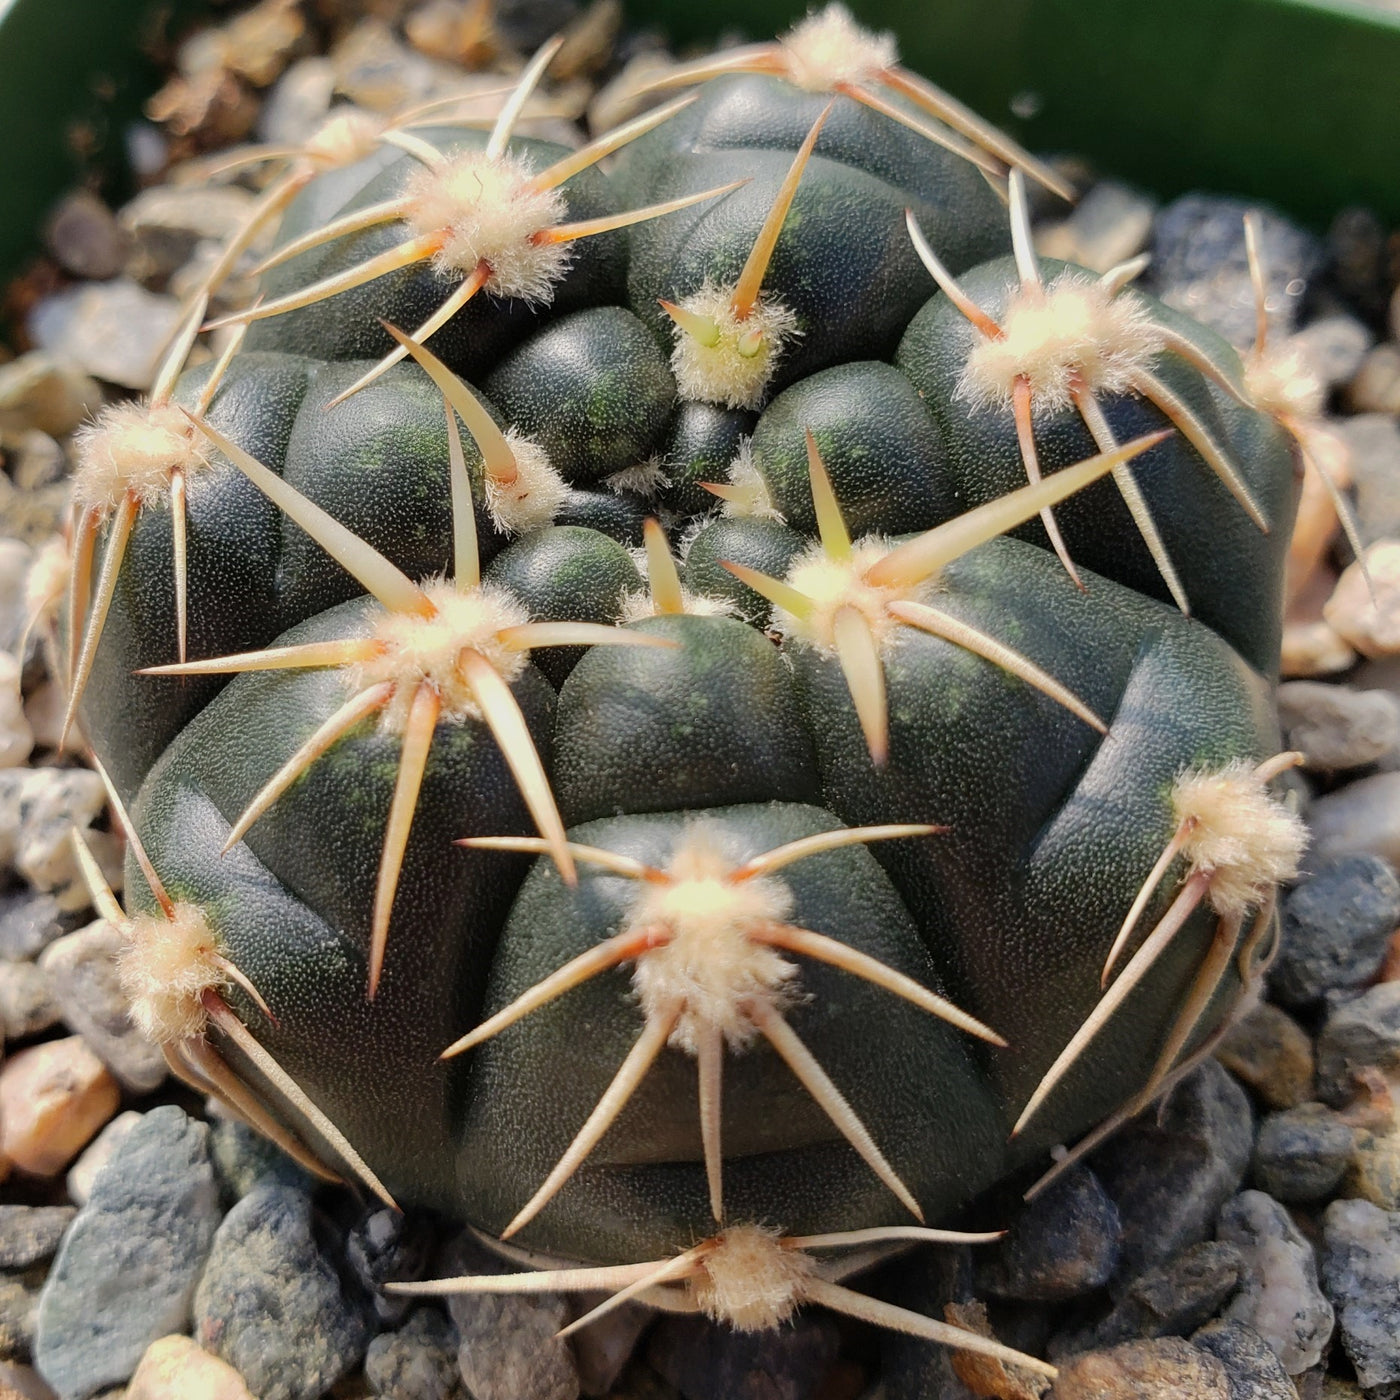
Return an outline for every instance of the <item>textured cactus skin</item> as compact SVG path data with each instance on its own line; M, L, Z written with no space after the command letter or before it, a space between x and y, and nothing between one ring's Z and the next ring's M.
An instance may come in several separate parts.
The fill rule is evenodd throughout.
M781 578L818 532L806 437L810 431L852 535L913 536L1025 483L1010 416L970 409L956 388L974 333L930 281L904 230L908 206L968 292L995 317L1016 280L1002 206L975 168L846 97L836 98L763 285L796 311L799 328L757 410L680 400L669 360L674 331L657 303L736 276L798 147L829 99L756 74L707 83L696 102L566 189L570 218L590 217L750 178L723 198L587 242L547 307L478 297L431 344L503 425L542 443L569 490L552 524L511 539L486 509L483 454L463 435L484 579L511 591L534 621L617 622L674 647L541 649L512 686L572 839L662 866L697 813L747 856L834 827L937 822L943 834L827 851L784 870L798 921L940 991L1007 1038L1007 1049L984 1044L847 973L804 958L790 1020L933 1221L1090 1127L1141 1087L1215 931L1201 907L1022 1136L1007 1137L1029 1095L1100 998L1100 972L1120 922L1173 830L1172 784L1182 771L1271 755L1282 561L1296 496L1295 463L1281 431L1180 360L1156 367L1233 454L1272 528L1262 535L1179 436L1134 464L1191 595L1195 618L1173 608L1109 481L1056 507L1085 588L1075 587L1035 521L948 564L930 599L1029 658L1110 723L1105 737L1040 691L958 646L907 628L883 658L891 752L874 764L838 660L795 635L769 636L770 604L723 566L727 560ZM640 1023L625 968L588 981L460 1059L438 1060L444 1047L570 959L619 930L628 882L587 865L571 890L547 858L459 847L459 837L532 835L536 826L484 721L440 721L434 733L400 878L381 987L365 997L371 909L402 741L370 718L341 738L223 855L228 830L267 781L354 692L348 672L297 669L178 681L132 674L175 658L168 511L140 516L80 713L171 896L203 907L222 949L276 1012L271 1022L238 985L227 1001L402 1202L426 1203L498 1235L559 1158L635 1041ZM419 266L254 327L213 400L207 420L416 580L451 572L454 543L443 398L417 365L403 363L329 412L325 407L393 344L378 322L416 326L458 280ZM357 581L218 454L190 491L190 656L366 635L374 612ZM667 1048L598 1149L516 1240L545 1255L603 1263L659 1258L712 1232L691 1058ZM762 1041L725 1057L725 1199L729 1215L804 1234L900 1224L909 1216ZM284 221L284 239L396 193L413 162L387 149L308 185ZM643 594L642 521L661 510L683 554L682 583L732 613L627 619L628 597ZM357 263L402 236L393 226L342 238L269 274L273 296ZM1077 418L1037 413L1035 431L1047 475L1096 451ZM703 488L747 453L772 509L719 509ZM1156 408L1124 394L1104 406L1120 440L1163 425ZM1232 350L1155 305L1231 380L1240 374ZM652 459L667 473L652 500L605 478ZM1230 969L1190 1040L1201 1044L1240 989ZM221 1053L275 1107L276 1088L217 1032ZM127 868L130 906L155 907L135 862ZM279 1112L313 1148L335 1155L285 1104ZM510 148L543 163L561 152L516 140ZM1149 902L1145 928L1172 902L1170 883ZM442 150L485 140L433 131ZM178 397L192 403L202 372L190 372Z

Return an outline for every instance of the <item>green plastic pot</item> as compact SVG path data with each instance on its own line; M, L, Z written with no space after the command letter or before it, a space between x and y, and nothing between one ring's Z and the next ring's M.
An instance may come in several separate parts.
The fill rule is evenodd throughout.
M1342 206L1365 203L1391 223L1400 222L1400 13L1343 0L960 0L857 0L853 7L866 24L898 31L905 60L1037 149L1081 151L1106 169L1168 197L1191 187L1229 191L1269 201L1305 222L1321 227ZM121 133L158 77L141 44L155 30L171 31L207 6L187 0L0 0L0 190L0 273L13 271L37 249L37 226L54 199L81 177L99 175L114 192L121 188ZM703 41L723 28L741 28L758 37L782 27L806 8L802 0L629 0L632 20L665 28L679 42ZM79 157L70 138L80 129L92 149Z

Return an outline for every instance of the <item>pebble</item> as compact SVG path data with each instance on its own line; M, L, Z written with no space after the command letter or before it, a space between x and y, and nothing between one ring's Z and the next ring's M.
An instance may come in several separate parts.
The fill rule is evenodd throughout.
M399 1330L378 1335L369 1345L365 1360L365 1372L372 1395L390 1400L467 1400L458 1365L459 1338L451 1321L436 1307L420 1307Z
M434 82L434 69L431 62L402 43L391 28L381 20L368 17L355 26L332 50L329 57L334 69L336 91L355 103L373 111L388 112L425 97Z
M1378 856L1362 854L1313 863L1314 873L1284 895L1279 952L1268 979L1271 996L1285 1005L1299 1007L1313 1002L1329 991L1360 986L1372 978L1383 960L1391 936L1400 920L1400 883L1390 865Z
M29 693L25 702L26 716L35 737L36 745L43 749L56 749L59 744L66 705L61 688L51 680L46 679Z
M38 1176L53 1176L63 1170L120 1105L120 1090L114 1078L78 1035L24 1049L6 1062L0 1073L0 1153L22 1170Z
M1252 1328L1236 1321L1215 1320L1190 1337L1193 1345L1217 1358L1226 1370L1232 1400L1297 1400L1298 1392L1287 1371L1264 1339Z
M107 1385L125 1383L153 1341L188 1328L192 1296L218 1221L217 1193L207 1151L208 1128L171 1104L148 1112L117 1150L70 1229L41 1295L35 1346L35 1365L63 1400L82 1400Z
M1273 334L1292 331L1311 278L1320 268L1325 254L1318 240L1275 212L1240 199L1189 193L1160 210L1153 227L1151 279L1159 296L1168 303L1196 317L1236 345L1250 345L1255 331L1254 297L1244 239L1244 215L1253 209L1260 213L1261 257L1269 290L1268 303Z
M0 367L0 431L15 433L37 428L57 439L70 433L102 406L103 398L100 386L77 366L50 354L35 349Z
M257 196L234 185L161 186L142 191L119 212L119 221L131 238L132 252L126 268L129 276L149 288L164 290L172 275L191 259L201 242L224 243L242 227L257 202Z
M212 1121L210 1151L222 1198L226 1207L243 1198L259 1185L273 1183L309 1192L313 1188L309 1174L276 1146L242 1122L219 1116Z
M1284 1207L1262 1191L1249 1189L1225 1204L1217 1223L1217 1237L1223 1242L1235 1245L1245 1263L1240 1287L1224 1312L1225 1319L1244 1323L1263 1337L1290 1375L1298 1375L1319 1363L1334 1326L1333 1308L1319 1287L1316 1261L1312 1246L1297 1229Z
M655 1313L650 1308L630 1303L616 1308L572 1336L582 1395L593 1397L605 1397L610 1394L632 1356L642 1335L655 1320Z
M1127 1343L1107 1350L1087 1353L1064 1364L1046 1400L1232 1400L1227 1372L1220 1360L1179 1338L1169 1337Z
M63 448L53 437L37 428L29 428L12 437L5 445L6 466L11 479L21 492L29 492L55 483L66 473L68 464Z
M54 999L48 976L41 968L32 963L0 962L0 1028L6 1041L23 1040L49 1029L61 1020L61 1012Z
M1314 870L1327 859L1362 853L1377 855L1394 867L1400 864L1400 772L1384 772L1356 780L1318 798L1309 806L1308 819L1312 839L1304 864Z
M70 1029L79 1032L127 1090L138 1095L151 1092L164 1081L168 1069L161 1050L145 1038L129 1018L129 1003L120 983L118 960L125 945L125 935L115 926L101 919L55 941L41 954L40 967L48 974L55 998Z
M1344 1107L1354 1094L1357 1074L1371 1065L1390 1075L1400 1072L1400 981L1377 984L1354 999L1341 1002L1332 1008L1317 1041L1319 1098L1335 1107Z
M178 301L150 292L129 278L122 277L106 282L85 284L49 295L35 306L28 317L28 333L40 348L67 359L91 376L135 390L148 390L155 377L161 352L181 316Z
M1369 587L1358 562L1354 562L1345 569L1323 611L1324 618L1347 643L1364 656L1372 657L1400 653L1400 541L1391 538L1377 541L1366 548L1365 559L1370 578Z
M1389 1126L1380 1132L1363 1127L1356 1132L1355 1143L1345 1178L1343 1195L1364 1199L1386 1210L1400 1210L1400 1126L1393 1118Z
M575 1400L581 1392L577 1369L568 1341L560 1341L555 1334L569 1321L569 1303L559 1295L478 1295L458 1295L448 1299L448 1310L460 1333L459 1371L473 1400Z
M238 1369L259 1400L316 1400L356 1365L365 1352L370 1333L363 1299L346 1294L336 1262L318 1243L310 1197L300 1189L269 1182L254 1189L234 1206L217 1230L194 1300L195 1338L202 1345Z
M1388 538L1400 538L1400 426L1393 415L1398 408L1389 413L1366 413L1342 420L1338 426L1348 446L1353 476L1356 521L1364 546Z
M26 762L34 745L34 735L25 714L21 690L22 663L10 652L0 652L0 769L17 768Z
M1384 342L1375 347L1367 354L1348 387L1347 397L1348 405L1356 412L1362 414L1378 413L1389 414L1400 413L1400 347L1392 342Z
M1400 1393L1400 1212L1385 1211L1366 1201L1340 1200L1329 1206L1323 1217L1322 1275L1325 1288L1336 1307L1342 1346L1370 1400L1388 1400Z
M1281 674L1286 678L1307 678L1335 674L1348 668L1356 662L1356 653L1329 624L1320 619L1303 622L1285 621L1281 649Z
M1064 260L1101 274L1136 255L1146 246L1158 206L1157 201L1140 190L1113 180L1100 180L1082 198L1064 221L1036 229L1035 246L1039 256Z
M30 569L34 558L34 551L22 540L0 538L0 641L4 650L11 651L15 649L27 623L29 607L27 589ZM0 376L5 372L0 366Z
M126 253L126 238L111 211L103 201L90 191L77 190L62 198L49 216L44 231L45 244L49 252L64 270L79 278L101 280L112 278L121 271Z
M1300 750L1306 757L1306 767L1315 771L1332 771L1358 768L1378 761L1393 752L1400 743L1400 701L1383 690L1355 690L1350 687L1296 679L1280 686L1277 695L1279 722L1288 748Z
M362 1217L350 1230L346 1244L347 1259L357 1279L371 1297L376 1315L383 1323L398 1323L411 1309L417 1300L380 1292L382 1285L389 1282L416 1281L424 1276L438 1240L438 1228L430 1218L420 1214L410 1215L385 1208L374 1208Z
M90 900L72 848L72 827L87 828L105 806L105 791L96 773L84 768L42 767L0 771L0 865L11 865L39 891L53 891L61 909L71 911L89 907ZM120 882L119 845L112 833L88 832L92 850L107 876Z
M1135 1121L1098 1153L1092 1164L1118 1208L1122 1224L1122 1251L1117 1276L1119 1290L1140 1273L1159 1264L1209 1235L1220 1207L1239 1190L1250 1159L1253 1138L1251 1113L1246 1093L1217 1062L1209 1059L1174 1090L1161 1108Z
M1304 357L1307 366L1323 385L1330 388L1346 383L1356 375L1375 339L1370 329L1356 317L1341 312L1317 317L1301 328L1291 339L1290 345Z
M257 130L260 140L273 145L301 146L314 134L329 112L335 88L335 69L329 59L316 56L299 59L285 71L268 92L259 114Z
M724 1328L699 1317L663 1316L651 1333L647 1350L648 1363L687 1400L805 1400L815 1393L838 1352L839 1338L835 1324L824 1315L803 1313L785 1327L768 1332L744 1333Z
M77 1212L70 1206L33 1206L0 1204L0 1270L27 1269L52 1258Z
M1217 1059L1270 1107L1280 1109L1292 1108L1308 1100L1313 1092L1314 1062L1312 1041L1304 1030L1284 1011L1268 1002L1261 1002L1231 1029L1216 1052Z
M66 1183L69 1198L78 1206L85 1205L89 1199L98 1174L105 1168L122 1142L142 1119L143 1114L135 1110L126 1110L112 1119L83 1151L68 1172Z
M590 102L587 111L588 129L595 135L608 131L659 105L665 98L665 90L652 87L679 65L669 53L658 50L646 50L631 57L620 71L597 91Z
M207 1352L185 1335L171 1335L153 1342L144 1354L126 1390L124 1400L254 1400L238 1372L225 1362Z
M1060 1337L1052 1349L1057 1354L1093 1347L1112 1346L1131 1339L1188 1334L1215 1315L1238 1288L1244 1263L1238 1250L1227 1243L1208 1240L1191 1246L1165 1263L1135 1277L1110 1313L1088 1331Z
M1117 1209L1094 1174L1082 1165L1061 1176L1050 1188L1019 1212L1008 1235L979 1260L978 1289L999 1297L1030 1301L1057 1301L1082 1295L1106 1284L1118 1264L1120 1223Z
M1316 1201L1328 1196L1339 1184L1351 1159L1357 1131L1327 1106L1319 1103L1308 1103L1263 1117L1254 1148L1252 1179L1256 1186L1282 1202L1299 1203Z
M27 1362L31 1359L39 1291L37 1286L31 1286L24 1278L0 1275L0 1362ZM7 1400L4 1390L0 1390L0 1400Z
M33 958L54 940L64 934L63 912L51 894L19 891L0 895L0 959L17 962Z
M508 46L524 52L532 51L575 18L581 10L580 0L497 0L493 13L493 21L497 31Z

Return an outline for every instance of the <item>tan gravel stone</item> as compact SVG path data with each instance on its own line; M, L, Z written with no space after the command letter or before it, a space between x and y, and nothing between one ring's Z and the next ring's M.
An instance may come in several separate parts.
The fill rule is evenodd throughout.
M146 1351L127 1387L126 1400L255 1400L239 1373L227 1363L205 1351L190 1338L182 1335L171 1335L154 1342Z
M113 1116L120 1104L120 1090L114 1077L78 1035L22 1050L0 1070L0 1150L20 1169L38 1176L52 1176L65 1169L85 1144Z

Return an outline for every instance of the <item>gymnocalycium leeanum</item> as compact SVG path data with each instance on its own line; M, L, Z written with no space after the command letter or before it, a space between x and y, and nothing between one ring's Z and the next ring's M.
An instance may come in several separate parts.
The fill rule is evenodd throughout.
M515 132L556 47L546 44L480 131L439 103L383 121L342 107L301 153L266 153L267 191L197 295L149 401L106 409L83 436L62 634L75 721L102 762L130 848L124 911L86 860L103 912L129 933L122 973L138 1022L182 1075L321 1172L464 1220L522 1271L404 1286L417 1291L579 1289L702 1311L742 1329L775 1326L807 1302L1049 1372L995 1341L864 1295L843 1280L872 1247L968 1236L937 1229L980 1192L1150 1101L1205 1049L1255 985L1271 945L1275 887L1296 871L1301 826L1270 786L1284 769L1272 712L1282 570L1298 479L1294 448L1223 341L1135 289L1136 262L1099 275L1035 255L1026 182L1068 194L1058 176L899 62L895 45L833 3L780 38L677 69L642 116L574 151ZM184 368L223 278L279 218L257 303L221 316L223 354Z

